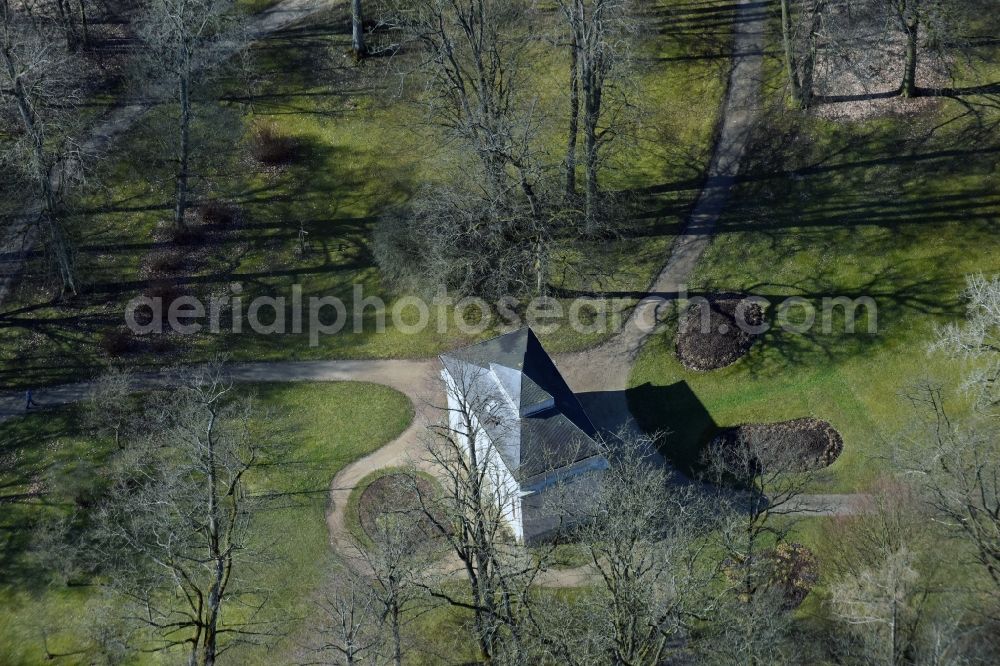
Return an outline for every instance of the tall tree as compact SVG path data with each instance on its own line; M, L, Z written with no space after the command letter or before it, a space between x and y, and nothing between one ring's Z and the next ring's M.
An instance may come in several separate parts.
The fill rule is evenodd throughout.
M928 0L888 0L887 6L896 22L905 39L902 78L900 89L900 94L905 97L913 97L917 95L917 70L919 54L919 42L921 27L925 27L924 20L925 5L931 4Z
M55 37L43 22L25 13L14 11L6 1L0 8L0 97L16 119L20 131L13 141L6 143L0 156L11 174L19 174L26 179L33 195L39 200L36 223L47 240L46 248L53 261L65 292L77 293L77 276L70 237L65 227L65 191L82 175L80 150L72 139L78 119L75 112L79 101L79 65L72 55L58 48Z
M732 564L737 594L748 600L767 586L771 576L770 563L764 550L785 541L796 520L804 511L799 501L813 476L809 453L793 433L759 431L718 440L705 453L711 474L718 484L732 488L724 497L732 518L722 531L723 542Z
M55 8L57 12L57 18L63 30L66 46L69 51L85 48L89 45L90 38L89 31L89 22L87 8L89 4L88 0L76 0L75 4L72 0L55 0Z
M824 562L824 570L831 587L831 611L845 627L850 641L840 641L839 650L850 656L859 652L857 661L891 664L930 663L964 663L958 659L954 616L943 601L939 559L935 551L939 542L929 529L920 499L911 487L898 480L885 478L875 481L858 501L856 514L834 517L821 537L828 556ZM942 657L936 661L920 657L936 652ZM949 646L939 641L947 633Z
M576 12L578 11L578 3L573 1L563 4L569 27L569 56L570 60L569 75L569 119L567 145L565 164L565 192L567 200L571 201L576 196L577 188L577 146L579 130L580 102L580 65L578 32L575 28L579 22Z
M303 651L301 663L340 664L351 666L378 662L379 649L384 640L380 629L382 622L377 598L369 580L362 575L346 567L338 567L333 572L331 588L318 603L319 617L318 627L312 632Z
M475 637L484 659L492 661L522 652L525 640L523 625L525 609L531 600L530 587L544 563L533 558L514 540L509 528L508 517L520 507L519 491L506 482L499 451L506 446L516 424L502 395L486 389L489 384L476 369L455 370L447 387L448 402L446 423L432 426L427 448L428 461L443 483L444 491L440 496L419 493L423 515L433 524L460 564L466 585L465 594L456 594L447 581L430 589L430 595L473 613Z
M427 109L429 121L443 128L461 153L461 163L455 167L457 182L452 187L434 187L418 194L404 220L389 219L381 225L377 253L381 267L390 275L406 271L434 282L431 291L443 286L478 295L508 295L539 288L543 281L550 229L557 216L548 207L541 178L534 98L525 93L523 59L528 4L520 0L417 0L388 0L385 22L399 30L408 45L422 53L417 72L420 99Z
M432 121L445 127L474 151L481 163L489 197L509 196L514 189L519 190L533 211L538 206L533 187L533 148L530 140L535 121L531 118L532 101L523 98L523 41L520 35L525 26L527 7L519 0L474 0L467 2L452 0L389 0L387 22L399 28L407 40L428 55L420 71L426 80L429 94L426 99Z
M920 94L917 77L920 63L925 59L925 51L959 50L964 40L960 28L988 7L979 0L882 0L891 27L901 39L903 44L901 81L899 89L901 97L913 97Z
M798 108L808 108L812 102L813 88L813 75L817 53L817 43L827 0L802 0L796 4L791 0L780 0L782 40L784 62L792 105Z
M133 375L130 369L109 368L94 381L84 405L84 421L90 431L95 435L101 437L112 436L116 449L120 449L136 427L135 411L136 407L133 398Z
M966 318L964 322L950 324L939 331L938 339L931 347L932 351L946 354L956 361L963 363L966 376L963 388L971 392L976 398L979 413L991 418L1000 417L1000 274L991 276L975 275L967 277L965 290L963 295L966 301Z
M195 117L195 95L218 63L241 48L243 41L235 29L234 16L235 7L231 0L146 0L137 23L137 32L142 45L141 74L143 82L154 81L154 93L164 95L177 106L172 130L173 138L167 143L171 146L174 162L174 201L173 220L176 230L183 233L187 227L185 217L189 202L192 159L194 148L192 133Z
M362 0L351 0L352 41L352 49L356 58L361 60L366 54L366 49L364 35L364 22L362 4Z
M212 666L225 647L264 634L255 617L267 597L253 584L252 565L259 555L250 549L253 521L259 505L248 491L249 477L272 447L257 408L251 400L238 399L216 366L191 370L178 389L155 396L143 417L148 436L131 441L118 460L115 481L98 511L99 528L92 556L107 572L111 588L130 604L130 620L148 640L136 648L146 650L186 649L189 665Z
M404 654L402 630L425 601L428 573L435 564L436 556L441 554L436 533L426 528L419 503L407 501L409 497L419 497L419 489L423 488L422 481L414 470L401 475L404 498L394 498L394 506L371 519L367 532L371 543L361 551L361 560L366 566L366 574L382 624L382 642L388 649L384 651L395 666L401 666Z
M946 407L945 394L940 387L932 385L921 386L909 396L921 423L904 448L919 451L919 458L908 460L908 467L922 480L930 502L940 517L971 545L978 561L1000 592L1000 389L1000 275L989 278L979 275L968 277L965 294L967 302L967 321L942 328L931 350L945 354L965 365L966 377L964 387L975 399L975 410L968 416L956 419Z
M708 535L717 524L709 497L698 488L671 478L666 470L650 458L651 443L648 439L624 434L603 445L610 468L548 490L554 509L560 509L565 527L562 539L585 553L590 582L567 608L540 607L532 612L543 648L560 663L575 664L609 663L655 666L679 656L680 647L690 640L696 619L710 616L717 602L712 591L715 569L708 553Z
M629 0L559 0L571 37L575 58L578 62L579 82L570 82L570 100L577 94L577 84L582 94L585 174L584 227L585 233L592 234L596 231L599 218L599 175L601 152L605 145L614 138L617 128L614 122L608 123L606 98L616 74L621 72L629 56L631 26ZM568 149L575 147L576 135L573 131ZM576 109L572 108L571 127L576 120ZM567 163L567 180L569 175Z

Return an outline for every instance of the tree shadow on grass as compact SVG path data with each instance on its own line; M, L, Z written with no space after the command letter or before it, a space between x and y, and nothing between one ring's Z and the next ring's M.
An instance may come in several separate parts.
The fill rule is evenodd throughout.
M765 310L767 329L755 344L762 353L751 353L740 361L751 376L769 376L786 372L789 367L820 367L850 359L873 355L892 343L906 338L915 320L944 321L959 317L965 311L960 295L964 277L958 275L936 274L920 277L919 272L903 264L878 272L862 283L852 284L850 288L827 282L820 276L788 284L766 281L749 284L734 275L732 283L724 280L719 285L739 284L744 293L759 294L770 304ZM726 290L721 286L712 293Z
M72 505L65 487L53 487L59 478L78 484L84 480L71 477L80 452L71 451L72 443L61 446L79 432L80 424L77 410L60 408L50 411L38 412L0 423L0 502L0 585L39 592L51 583L52 574L32 552L35 542L36 529L41 523L69 510Z
M173 249L170 244L144 239L146 226L129 225L138 235L123 231L125 213L111 213L99 232L88 228L77 259L89 268L84 294L62 302L41 290L27 289L0 314L0 329L8 362L0 370L0 381L21 387L68 380L91 374L106 355L101 347L102 334L124 328L124 304L161 281L200 296L229 292L231 283L242 283L247 302L257 295L290 297L292 284L303 283L305 295L337 295L350 304L351 289L343 286L376 270L369 243L378 210L371 206L384 198L363 192L372 179L367 158L347 148L330 144L319 137L308 134L296 137L299 143L296 159L260 181L254 177L219 183L204 194L234 202L242 208L243 223L221 233L209 233L197 253L202 258L188 273L153 279L140 272L147 252ZM387 187L386 182L405 183L411 176L405 167L385 167L381 171L377 187ZM279 354L281 336L255 337L252 344L270 355ZM204 354L234 341L223 338L198 341L195 354ZM168 217L170 207L149 202L139 215ZM146 364L157 359L129 354L129 363ZM300 253L300 233L305 231L306 253ZM35 259L35 270L42 270L43 256ZM407 189L395 193L406 198ZM187 253L187 245L176 250ZM169 197L165 190L157 196Z
M768 4L764 2L751 3L741 8L738 3L690 2L660 6L649 10L643 18L647 30L653 31L660 36L660 41L666 42L666 54L658 60L662 62L671 62L716 59L726 62L733 56L731 30L737 21L755 21L769 18ZM740 18L740 11L747 12Z

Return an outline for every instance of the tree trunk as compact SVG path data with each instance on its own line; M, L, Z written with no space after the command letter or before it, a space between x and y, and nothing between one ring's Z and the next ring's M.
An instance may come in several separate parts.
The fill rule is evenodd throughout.
M599 45L588 41L581 45L584 50L581 68L582 87L583 91L585 156L586 167L584 232L588 235L596 233L599 198L598 164L600 138L598 132L598 125L601 114L603 87L603 79L597 69L600 65ZM586 20L580 8L580 20ZM596 36L590 35L585 38L592 41Z
M917 96L916 73L918 58L918 47L919 19L915 17L904 18L904 27L906 35L906 46L904 68L904 76L901 88L901 96L909 98Z
M178 168L176 176L174 221L177 231L183 231L187 229L185 218L187 204L190 154L190 138L191 106L189 84L189 77L182 75L179 82L179 102L180 106L179 125Z
M540 240L536 243L535 262L534 266L536 277L536 295L543 296L544 284L544 276L545 262L543 252L543 245Z
M77 290L74 271L69 247L58 219L58 202L45 156L45 138L39 126L32 102L17 71L13 57L7 50L2 50L4 64L8 71L22 124L32 143L32 166L33 176L39 189L43 204L40 220L46 228L50 241L50 249L53 253L63 284L63 290L76 294Z
M812 16L808 41L807 52L801 64L800 89L801 108L809 108L812 104L814 89L814 76L817 53L817 43L824 7L823 1L817 1L812 9Z
M213 579L208 596L206 611L203 666L214 666L217 654L218 622L222 599L228 576L228 555L223 548L219 513L218 486L218 473L215 447L214 430L216 420L214 412L210 417L206 438L207 504L206 508L208 521L209 552L214 561Z
M566 193L567 200L572 200L576 194L576 155L580 105L579 90L579 42L577 28L579 20L575 1L572 6L570 19L571 25L570 64L570 117L565 167Z
M68 52L72 52L76 50L77 46L77 41L75 33L71 11L67 6L67 0L57 0L56 5L61 25L62 24L64 36L66 41L66 47Z
M402 662L402 655L400 629L399 608L394 602L392 610L392 631L394 646L394 662L395 666L401 666Z
M790 5L791 0L780 0L782 35L785 66L789 87L792 106L802 109L803 105L792 36L792 13Z
M591 235L595 232L597 223L597 213L599 193L598 172L598 148L597 125L597 113L594 109L592 100L588 100L586 104L586 111L584 119L585 131L586 175L585 206L585 233Z
M86 49L89 45L89 29L88 20L86 12L85 0L78 0L81 29L81 45Z
M364 57L366 53L363 28L363 17L361 0L352 0L351 4L352 20L352 48L356 59L360 59Z

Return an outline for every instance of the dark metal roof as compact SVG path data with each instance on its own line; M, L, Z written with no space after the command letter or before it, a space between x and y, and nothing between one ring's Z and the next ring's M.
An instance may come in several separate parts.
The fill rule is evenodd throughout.
M520 443L518 461L509 461L522 483L531 478L599 454L599 449L595 441L597 431L580 403L533 332L527 326L511 333L442 355L441 360L447 368L456 360L489 371L494 364L520 372L520 396L511 396L519 407Z

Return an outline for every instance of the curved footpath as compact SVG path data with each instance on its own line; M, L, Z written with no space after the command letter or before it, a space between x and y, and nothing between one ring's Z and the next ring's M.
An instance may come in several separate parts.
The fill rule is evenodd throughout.
M555 361L572 389L579 394L599 427L612 429L632 423L625 397L631 367L646 338L656 329L661 309L686 284L712 238L717 222L731 195L758 109L765 22L761 1L740 0L734 26L734 58L718 136L706 181L684 231L675 241L668 262L619 333L601 346L582 352L558 355ZM321 361L252 363L234 363L226 366L227 373L235 382L364 381L388 385L407 395L415 406L415 420L396 440L345 467L332 481L330 508L327 518L333 547L348 557L358 548L345 525L345 509L350 492L364 476L380 468L412 462L420 464L422 446L421 435L427 423L439 421L444 396L437 375L437 359L419 360ZM261 14L255 33L260 37L297 21L328 5L321 0L288 0ZM799 497L800 510L816 515L840 515L854 511L853 495L826 495ZM86 397L90 383L79 383L38 389L33 397L44 406L76 402ZM146 107L123 107L103 125L110 128L94 138L106 145L140 118ZM584 569L546 571L539 582L548 585L580 585L591 574ZM0 421L24 413L24 395L8 393L0 394ZM169 371L136 375L136 389L171 385L177 380Z

